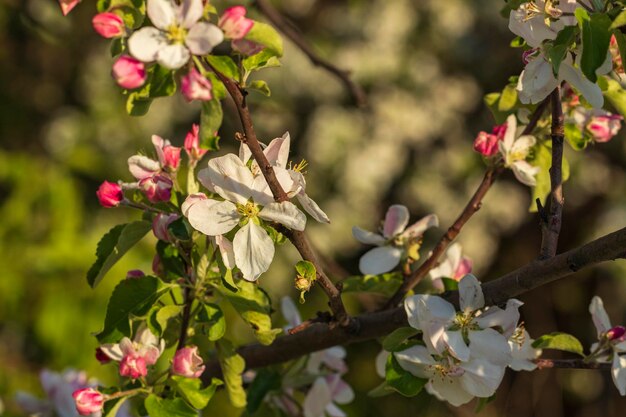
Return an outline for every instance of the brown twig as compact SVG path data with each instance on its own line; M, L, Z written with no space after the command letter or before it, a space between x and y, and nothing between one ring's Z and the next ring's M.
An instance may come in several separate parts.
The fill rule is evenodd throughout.
M250 113L245 100L245 94L235 82L218 71L209 64L207 64L223 83L231 96L236 106L244 133L240 140L247 144L263 175L276 201L281 202L288 201L289 197L278 181L273 168L264 154L255 132ZM324 272L315 252L309 243L304 232L289 229L286 235L299 252L302 258L314 264L317 271L317 281L329 298L329 304L337 322L342 326L347 326L354 324L345 310L341 297L341 293Z
M343 345L385 336L400 327L408 326L406 314L403 308L399 307L384 311L365 314L352 318L360 323L357 332L351 332L344 328L322 323L311 324L308 328L295 334L277 338L271 346L256 344L241 347L237 352L244 357L248 368L258 368L291 360L310 353L338 345ZM585 267L626 256L626 227L579 247L545 260L537 260L482 286L486 305L501 304L512 298L569 275ZM209 362L203 378L210 380L210 377L219 375L219 363ZM450 301L458 305L458 292L452 292L445 297Z
M568 369L599 369L606 370L611 369L611 363L585 362L581 359L537 359L534 361L537 365L537 369L563 368Z
M564 137L564 117L562 109L560 94L560 88L558 87L551 93L550 97L552 112L551 137L552 141L552 162L550 170L549 169L551 186L549 216L544 214L541 223L542 237L540 253L540 258L545 259L556 255L562 220L562 213L564 201L563 193L562 174L563 145Z
M341 70L328 61L320 57L308 43L294 25L287 20L268 0L255 0L254 3L258 10L267 17L269 21L294 43L309 59L311 63L324 69L334 75L343 83L350 93L358 107L367 107L367 97L361 86L351 80L349 71Z

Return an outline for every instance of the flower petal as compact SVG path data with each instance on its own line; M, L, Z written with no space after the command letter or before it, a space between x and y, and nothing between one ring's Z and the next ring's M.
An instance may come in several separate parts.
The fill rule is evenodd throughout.
M318 377L307 394L303 404L304 417L324 417L324 411L327 405L332 402L331 393L325 378L323 377Z
M473 359L469 362L460 365L466 371L460 378L461 384L464 390L473 395L478 397L485 398L492 396L500 384L504 375L505 367L499 366L492 363L485 359Z
M470 354L470 349L465 342L462 334L460 330L452 331L448 330L443 332L443 336L442 338L444 346L449 350L452 355L461 361L465 362L469 360ZM508 343L507 345L507 351L508 349Z
M130 54L139 60L145 62L152 62L156 60L160 50L168 45L167 39L163 33L154 27L145 27L132 34L128 41L128 46Z
M523 304L522 302L516 299L511 299L507 301L505 311L498 307L491 307L482 314L477 317L476 321L480 328L484 329L494 327L500 327L505 338L510 337L514 332L520 317L519 309Z
M423 346L416 345L407 349L393 354L401 367L405 370L418 377L423 378L430 378L432 374L431 366L436 364L436 362L426 348Z
M273 139L263 151L271 165L286 168L288 163L288 159L290 148L290 136L288 131L280 138Z
M403 252L401 249L389 246L382 246L370 250L361 257L359 263L359 268L362 273L368 275L376 275L388 272L398 265L402 256Z
M332 400L340 404L346 404L350 402L354 399L354 393L351 387L346 382L342 380L340 375L335 373L330 375L326 377L331 393Z
M510 166L517 180L524 184L532 187L536 185L536 176L539 171L539 168L532 165L525 161L516 161Z
M222 235L215 236L215 240L220 252L221 257L225 267L232 270L236 266L235 261L234 255L233 246L232 242Z
M552 67L541 54L540 56L529 62L520 75L517 86L518 94L520 101L524 104L530 103L534 104L538 103L548 96L559 84L552 71Z
M301 231L305 230L306 220L306 216L292 203L288 201L279 202L275 202L265 206L259 213L258 215L263 219L280 223L294 230Z
M114 344L110 343L112 344L104 344L100 346L101 351L107 356L111 359L118 362L122 360L124 356L124 354L119 344Z
M205 55L212 51L212 49L223 41L223 32L214 24L203 22L198 22L190 28L186 38L185 43L193 55Z
M209 199L199 201L194 204L188 209L187 216L189 222L193 228L209 236L217 236L228 232L234 228L239 222L240 216L235 205L228 201L217 202L214 200Z
M330 220L326 213L320 208L316 202L309 197L304 191L297 194L297 198L299 202L302 207L312 218L318 222L323 223L330 223Z
M294 302L288 297L286 296L281 299L281 310L283 317L289 324L286 328L292 328L297 326L301 324L302 320L299 312Z
M376 356L375 363L375 368L377 373L381 378L385 378L386 372L386 364L388 357L390 354L390 352L384 350L380 350L382 351Z
M461 383L460 377L448 377L440 378L434 377L431 382L431 388L434 392L436 396L456 407L465 404L473 399L475 397L466 391Z
M598 338L600 338L602 334L608 331L612 327L607 313L603 305L603 302L601 298L597 296L594 296L590 304L589 309L592 319L597 331Z
M227 200L244 205L252 195L252 188L254 179L250 171L236 155L232 154L227 154L221 157L214 158L209 161L207 170L204 174L204 178L208 178L214 189L220 196Z
M256 281L260 275L268 269L273 259L275 250L273 241L262 227L250 220L246 225L241 228L236 234L234 238L233 243L236 264L242 272L245 280L252 281Z
M188 217L188 214L189 208L199 201L208 200L208 197L203 193L195 193L189 195L182 204L181 206L181 210L182 214L186 217ZM210 200L215 203L219 203L219 202L215 200Z
M613 360L611 373L613 381L619 391L621 396L626 396L626 356L620 356L615 353Z
M418 238L423 235L426 230L432 227L438 227L439 225L438 217L433 214L426 216L407 228L401 235L401 237L413 239Z
M472 358L481 358L499 366L506 367L511 363L512 359L510 348L506 338L503 335L492 329L470 331L468 335L470 343L469 346Z
M393 205L389 207L386 213L383 228L383 236L388 239L393 237L401 233L406 227L408 223L410 215L408 210L405 206L401 205Z
M474 275L468 273L459 283L459 290L460 306L462 311L474 311L484 307L484 298L480 282L478 280Z
M434 354L442 354L446 347L444 343L444 333L456 315L454 306L442 298L437 296L418 294L405 299L404 306L407 314L409 325L423 332L423 339L430 352Z
M365 244L369 244L379 246L385 245L386 240L383 236L363 229L357 226L353 226L352 231L353 237L360 242Z
M158 173L160 170L160 164L156 161L142 155L133 155L128 160L128 164L129 170L134 177L138 180L140 180L151 177Z
M574 67L570 64L566 62L562 62L559 71L559 79L567 81L572 86L582 94L592 107L599 109L603 106L604 100L600 87L586 78L582 73L580 69Z
M158 51L157 56L157 60L159 64L166 68L175 70L180 68L184 66L189 60L190 55L188 50L185 46L178 44L170 44L163 47Z
M203 4L202 0L184 0L181 5L178 11L179 13L179 20L184 28L190 28L202 17L203 13Z
M172 25L176 23L177 13L177 8L175 4L172 0L147 0L147 13L153 25L160 29L165 30Z

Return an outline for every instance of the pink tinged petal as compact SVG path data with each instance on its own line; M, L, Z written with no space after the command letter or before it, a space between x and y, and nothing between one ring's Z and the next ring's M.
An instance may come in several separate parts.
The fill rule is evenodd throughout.
M460 360L464 362L469 360L470 354L470 349L465 342L462 335L461 331L452 331L448 330L443 332L443 338L442 336L443 343L447 350L455 357ZM507 349L508 351L508 344Z
M297 326L301 324L302 320L298 310L295 304L291 298L285 296L281 300L281 310L283 317L288 323L287 328L292 328Z
M626 396L626 356L620 356L615 354L613 359L611 373L613 381L619 392L621 396Z
M148 347L144 347L141 351L142 355L146 363L146 365L153 365L156 363L162 352L161 351L158 347L154 346L146 346Z
M219 20L218 25L225 33L226 37L233 39L242 39L250 30L255 22L250 19L245 18L246 10L244 6L235 6L226 9L223 13Z
M324 350L322 353L323 354L322 359L323 363L329 368L339 373L339 374L343 374L348 371L347 365L344 360L346 356L346 352L344 348L340 346L336 346Z
M236 266L235 261L233 247L232 242L228 239L222 235L215 236L215 240L220 252L221 257L225 267L232 270Z
M185 46L178 44L171 44L161 48L157 54L157 62L164 67L173 70L178 69L182 67L189 61L190 55L189 50Z
M163 165L165 159L163 149L165 146L170 145L170 142L157 135L152 135L151 140L157 154L158 160L161 165Z
M417 345L403 351L394 353L393 354L401 367L405 370L418 377L423 378L428 378L432 377L432 366L437 364L437 363L425 347Z
M559 81L553 76L552 67L541 55L530 62L521 73L518 82L517 88L520 101L524 104L530 103L535 104L540 102L546 97L559 85Z
M246 204L248 200L252 195L254 179L251 172L237 156L233 154L228 154L221 157L211 159L208 164L208 170L205 175L213 186L214 190L223 198L230 201L241 204Z
M96 14L92 19L92 26L96 32L105 38L111 38L123 35L125 34L125 26L124 22L120 16L114 13L108 12Z
M181 206L181 210L182 214L186 217L188 217L188 213L191 206L200 201L206 200L209 198L203 193L193 193L195 194L190 194L185 200ZM219 202L215 200L210 200L212 201L216 204Z
M313 384L306 397L303 404L304 417L324 417L324 411L327 405L332 402L331 393L325 378L323 377L318 377Z
M153 24L159 29L166 30L172 25L177 23L177 5L171 0L147 0L147 14Z
M456 407L460 406L467 403L473 399L474 395L470 394L463 386L459 377L434 377L431 381L431 388L434 392L436 396Z
M160 170L160 164L156 161L144 156L140 155L133 155L128 160L128 165L130 173L138 180L140 180L151 177L158 173Z
M125 337L119 342L119 347L123 354L123 356L130 355L136 353L136 351L132 341L127 337Z
M280 223L293 230L302 231L305 229L306 221L306 216L292 203L288 201L284 201L279 203L277 202L266 205L258 214L262 219Z
M124 195L121 186L118 184L104 181L100 186L96 193L100 204L106 208L110 208L117 207L121 203L124 198Z
M470 342L469 347L472 358L482 358L496 365L504 367L508 366L512 360L511 352L507 340L503 335L492 329L470 331L468 336Z
M504 311L498 307L491 307L484 313L477 317L476 321L480 328L484 329L486 328L499 327L501 330L505 338L510 337L514 332L520 317L519 309L523 304L522 302L516 299L508 300Z
M386 213L383 229L383 236L388 239L393 237L401 233L406 227L408 223L409 219L409 211L405 206L401 205L393 205L389 207Z
M426 216L407 228L401 235L402 238L406 238L415 239L421 237L427 229L434 227L438 227L439 225L438 217L433 214Z
M151 62L156 61L160 50L161 50L169 45L167 38L164 33L153 27L144 27L134 33L128 40L128 46L130 54L141 61L146 62ZM154 0L158 2L163 0Z
M181 5L179 9L179 20L184 28L191 28L196 22L202 18L203 12L203 0L184 0Z
M288 159L290 148L290 136L288 131L280 138L273 139L263 151L268 160L272 166L276 166L286 168L288 163Z
M63 15L65 16L82 0L59 0L59 4Z
M195 55L205 55L212 51L212 49L223 41L223 33L218 27L212 24L204 22L198 22L190 28L190 29L185 40L185 43L190 52Z
M359 268L361 272L366 275L379 275L393 270L398 264L403 254L403 250L399 248L388 246L382 246L370 250L361 257L359 261Z
M461 310L465 312L478 310L484 306L484 297L480 283L474 275L468 274L459 283L459 293Z
M524 184L532 187L536 185L536 176L539 171L539 168L532 165L525 161L516 161L510 166L517 180Z
M260 275L268 269L272 261L275 252L274 243L263 228L252 221L250 221L238 231L235 236L233 242L236 264L242 272L245 280L252 281L256 281Z
M454 273L453 278L458 281L468 274L472 272L473 263L471 259L467 257L462 257L461 261L458 266Z
M100 349L106 356L115 361L121 361L124 355L124 353L121 348L120 344L104 344L100 346Z
M333 417L345 417L346 415L338 406L331 402L331 403L327 405L325 411L328 416Z
M473 395L478 397L485 398L489 397L494 394L501 382L504 375L505 367L494 364L485 359L473 359L469 362L460 365L466 371L460 378L461 384L464 390Z
M134 89L143 85L147 78L147 73L144 63L134 58L127 55L123 55L118 58L113 65L111 75L119 86L126 89Z
M500 140L496 135L481 131L477 136L474 141L473 145L473 149L477 152L486 157L491 157L495 155L498 151L498 144Z
M601 89L597 84L590 81L583 75L580 69L574 67L570 64L566 62L563 62L560 67L559 72L559 79L567 81L572 86L578 90L592 106L597 109L601 108L604 102L604 100Z
M340 404L346 404L351 402L354 398L354 393L352 389L346 382L342 380L340 374L332 374L325 377L331 392L332 400Z
M194 67L186 75L181 78L181 91L186 100L190 102L194 100L204 101L208 101L212 99L212 85L210 81L199 73ZM196 144L196 149L200 149L199 148Z
M240 218L241 218L234 203L227 201L217 202L208 198L207 200L198 201L189 208L187 213L187 217L192 227L206 235L211 236L216 236L224 234L228 232L238 225Z
M589 307L589 311L592 317L592 320L596 328L598 337L599 338L611 328L611 324L607 313L603 305L603 302L601 298L597 296L594 296L591 302Z
M74 409L81 415L85 416L90 415L93 413L99 413L102 409L104 402L104 396L98 391L93 388L84 388L76 390L71 394L74 399L76 408Z
M369 244L378 246L382 246L386 243L386 239L382 236L378 234L365 230L357 226L353 226L352 231L353 237L360 242L365 244Z

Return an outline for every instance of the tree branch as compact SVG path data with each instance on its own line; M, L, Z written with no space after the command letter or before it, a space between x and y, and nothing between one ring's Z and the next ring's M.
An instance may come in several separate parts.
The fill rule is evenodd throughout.
M611 363L585 362L581 359L538 359L534 361L537 365L537 369L563 368L568 369L598 369L607 370L611 369Z
M361 86L351 80L349 71L341 70L328 61L318 56L317 54L291 22L284 16L267 0L255 0L254 3L258 10L277 28L295 44L309 59L311 63L326 70L335 76L343 83L350 93L357 106L362 107L367 107L367 97Z
M552 141L552 161L550 171L551 190L550 195L550 211L549 215L541 215L541 221L542 239L540 253L540 258L545 259L556 255L562 220L562 213L564 201L563 193L562 174L563 145L564 137L564 117L562 109L560 94L560 88L558 87L551 93L550 97L552 112L551 137Z
M267 182L275 200L279 202L289 201L289 197L280 184L271 165L264 154L255 132L250 113L245 98L245 91L241 90L238 84L218 71L207 63L207 64L223 83L235 103L244 132L244 136L241 140L247 144L254 158L258 164L264 177ZM346 311L341 298L341 293L324 272L316 254L302 231L289 230L287 236L303 258L315 265L317 272L317 281L329 298L329 305L337 322L342 326L348 326L353 323Z
M266 346L255 344L241 347L238 352L245 359L247 368L258 368L291 360L304 355L330 347L383 337L400 327L408 326L406 314L403 307L399 307L379 312L365 314L352 318L360 323L357 332L351 332L344 328L323 323L314 323L302 331L276 339L272 345ZM626 227L615 232L559 255L545 260L536 260L495 280L486 283L482 285L486 306L504 303L509 299L569 275L583 268L607 261L626 257ZM210 381L210 377L219 375L220 370L218 362L209 362L203 377ZM458 292L451 292L443 296L458 306Z

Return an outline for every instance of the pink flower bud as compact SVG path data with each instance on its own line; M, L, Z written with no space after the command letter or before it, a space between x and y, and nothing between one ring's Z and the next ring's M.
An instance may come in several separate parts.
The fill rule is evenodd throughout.
M256 54L260 52L264 49L264 46L255 42L244 39L240 39L234 40L231 43L232 48L236 51L242 54L247 56L251 56Z
M81 0L58 0L62 11L62 13L65 17L80 1Z
M460 260L459 264L454 272L454 274L453 278L458 281L459 281L466 275L472 272L472 260L466 257L462 257L461 262Z
M104 181L100 186L96 193L96 194L101 205L106 208L112 208L118 206L124 197L122 189L119 184L106 181Z
M173 359L172 366L172 372L173 374L191 378L196 378L201 376L205 369L202 358L197 353L198 348L195 346L190 347L185 347L177 351Z
M495 125L492 129L492 134L497 135L495 136L499 139L497 140L503 140L507 130L507 123L504 123L500 125Z
M101 411L103 406L104 400L104 396L98 391L93 388L85 388L74 391L72 395L75 401L76 409L80 415L84 416L99 412Z
M126 279L133 279L140 278L145 276L144 272L140 270L129 270L126 275Z
M208 151L207 149L202 149L199 144L199 125L193 124L191 130L187 134L184 143L184 148L190 159L197 161L203 157Z
M132 352L124 356L120 363L119 370L120 375L125 377L129 377L135 379L146 376L147 374L147 367L145 358L134 352Z
M122 18L117 14L109 12L106 12L95 15L92 20L93 29L104 38L112 38L122 36L126 34L125 24Z
M97 347L95 353L95 358L97 359L100 364L105 364L110 363L112 359L99 347Z
M147 74L144 63L136 59L126 55L124 55L119 57L112 67L112 76L120 87L127 89L134 89L140 87L146 82Z
M473 147L475 151L486 157L492 157L498 153L498 142L500 141L497 135L493 134L489 134L481 130L477 136L474 142Z
M171 242L173 239L171 235L168 230L168 226L180 217L176 214L170 214L158 213L154 218L152 224L152 229L155 236L160 240L168 242Z
M622 116L608 113L610 114L599 116L593 116L586 126L586 128L593 137L594 141L600 143L608 142L614 136L618 133L621 127Z
M232 39L241 39L246 36L254 24L253 20L245 18L246 12L246 8L242 6L235 6L226 9L219 20L218 25L224 32L225 37Z
M626 328L622 326L615 326L607 331L606 336L608 340L613 341L621 342L622 341L626 338Z
M212 85L210 81L199 73L194 67L181 79L181 91L186 100L190 102L194 100L207 101L212 99L211 89L212 91Z
M180 156L181 148L169 145L163 146L163 168L171 172L176 171L180 164Z
M151 177L145 178L139 181L139 187L142 189L148 200L154 203L165 201L169 201L171 197L171 191L173 184L172 180L165 176L161 175L156 175Z

